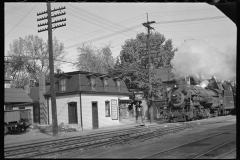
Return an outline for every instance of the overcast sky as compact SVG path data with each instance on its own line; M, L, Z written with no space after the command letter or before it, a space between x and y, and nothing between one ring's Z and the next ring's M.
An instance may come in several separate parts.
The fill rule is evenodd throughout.
M142 24L147 21L147 12L149 21L155 21L156 23L151 25L156 31L164 35L168 39L172 39L174 47L178 47L187 39L201 39L213 47L221 51L225 51L227 47L232 46L236 47L236 38L237 32L236 25L226 16L214 6L203 3L52 3L51 6L52 9L65 6L66 15L55 18L55 19L66 18L66 26L58 28L53 31L53 36L56 36L59 41L64 43L67 53L65 61L74 62L76 61L77 52L76 47L85 42L89 42L96 47L100 47L106 44L111 44L113 56L116 57L120 54L121 47L127 39L135 38L137 33L147 32L145 28ZM36 27L40 23L48 22L46 20L37 22L37 19L46 15L37 16L37 13L42 12L47 10L46 3L5 3L4 11L5 41L5 56L9 48L9 44L20 37L24 38L30 34L37 35L46 41L48 36L47 31L38 33L38 30L46 27ZM63 72L70 72L75 70L70 63L63 63L62 68Z

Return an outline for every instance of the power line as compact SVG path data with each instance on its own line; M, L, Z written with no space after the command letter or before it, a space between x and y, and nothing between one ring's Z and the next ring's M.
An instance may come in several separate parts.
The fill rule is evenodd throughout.
M162 12L148 12L152 14L153 13L157 13L161 14L168 13L175 13L178 12L176 13L182 12L180 13L184 12L188 12L191 11L189 12L196 11L194 12L199 11L203 11L202 10L204 11L211 12L214 10L210 9L201 9L197 10L186 10L176 11ZM210 11L207 11L208 10ZM217 10L216 9L216 11L217 11ZM199 13L200 12L198 12L198 13Z
M34 57L23 56L18 56L18 58L31 59L50 59L48 58ZM64 62L65 63L78 64L76 61L76 63L62 60L56 59L52 59L55 61ZM17 57L15 56L3 56L6 57Z
M13 12L17 12L16 11L24 8L25 6L26 8L26 5L22 5L22 6L18 4L18 6L16 6L7 10L5 10L5 14L9 14L7 13L11 12L9 13ZM19 3L22 4L24 3Z
M120 34L124 32L127 32L133 29L139 28L140 26L141 25L137 25L126 29L115 32L107 35L105 35L101 37L100 37L90 40L82 42L83 43L86 43L93 42L107 38ZM82 43L78 43L79 44L74 44L66 47L65 49L74 47Z
M65 49L70 48L77 46L82 43L86 43L93 42L107 38L114 36L121 33L131 31L129 30L135 29L141 27L141 23L140 25L135 25L137 26L130 27L126 29L118 31L114 33L113 33L100 37L90 40L86 41L76 44L71 45L66 47L67 48ZM156 22L156 24L162 24L177 23L187 22L196 21L209 20L214 19L227 18L222 16L218 16L216 17L208 17L193 19L188 19L178 20L168 21Z
M116 31L112 28L109 27L111 26L106 26L100 25L96 23L92 22L87 19L81 18L83 17L76 16L70 13L69 14L81 19L88 22L101 27L104 29L109 30L109 28L114 31ZM74 39L79 38L79 36L77 37L66 40L67 41ZM93 34L93 32L89 33L83 35L85 36L91 34ZM130 35L126 35L124 36L128 36ZM96 30L94 33L97 32Z
M215 17L206 17L202 18L190 19L179 20L167 21L158 22L155 24L163 24L174 23L189 22L194 21L209 20L214 19L227 18L223 16L217 16Z
M70 39L64 40L67 41L71 40L81 37L81 39L84 35L85 36L99 32L100 33L99 31L102 31L102 29L101 29L88 33L84 34ZM140 17L144 14L137 16L129 19L121 22L120 23L116 23L119 24L124 23L137 18L139 18ZM111 27L115 25L113 25L108 26Z
M33 8L19 21L6 35L5 36L5 37L18 25L29 13L39 4L35 4Z
M105 23L110 24L113 26L115 26L122 29L124 28L124 29L128 28L120 24L109 20L98 15L94 14L79 7L73 6L73 8L78 8L75 10L82 12L88 16L92 16L92 17Z

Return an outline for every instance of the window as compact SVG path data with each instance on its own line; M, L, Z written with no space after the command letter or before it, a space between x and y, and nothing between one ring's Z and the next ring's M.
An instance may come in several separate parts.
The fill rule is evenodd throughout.
M9 110L13 110L13 107L10 105L6 105L6 108L4 109Z
M10 83L5 83L5 88L10 88L11 83L10 85Z
M118 92L121 92L121 81L119 80L117 80L117 88Z
M96 90L96 85L97 87L96 82L96 78L95 77L91 77L91 86L92 90L96 91L94 90Z
M104 90L107 91L108 91L108 79L104 79Z
M66 91L66 79L61 79L60 82L60 91Z
M110 117L110 101L105 101L105 107L106 117Z

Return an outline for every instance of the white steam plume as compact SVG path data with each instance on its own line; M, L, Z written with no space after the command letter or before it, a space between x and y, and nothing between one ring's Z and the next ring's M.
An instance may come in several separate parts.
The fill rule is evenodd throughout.
M215 49L207 44L205 41L201 40L187 40L179 47L172 60L171 59L171 63L174 69L175 73L179 75L179 76L196 75L198 78L200 74L206 78L210 78L213 76L215 76L223 80L235 79L236 77L236 48L232 47L230 47L224 52L220 52Z

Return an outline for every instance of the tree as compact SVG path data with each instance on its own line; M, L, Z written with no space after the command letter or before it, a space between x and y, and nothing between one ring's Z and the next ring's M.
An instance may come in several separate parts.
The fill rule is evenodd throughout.
M150 100L151 94L149 91L149 85L150 87L149 78L149 70L147 42L147 34L141 33L136 35L136 39L130 39L126 40L123 46L118 59L113 69L110 70L109 74L112 76L118 76L122 77L126 84L129 89L135 89L138 91L144 91L144 97L150 107ZM156 32L151 34L149 40L150 48L150 52L152 64L151 66L152 70L151 74L152 80L152 94L154 98L159 98L160 94L159 92L165 85L160 81L162 80L155 77L155 69L162 67L167 67L171 66L170 61L173 57L176 50L173 48L171 39L166 40L163 34Z
M49 65L48 54L49 56L48 47L48 41L46 42L41 38L37 36L29 35L24 38L20 38L16 40L13 41L10 45L10 49L8 52L7 61L9 61L12 63L5 63L5 74L13 78L13 81L12 86L15 87L23 87L27 84L29 84L29 80L34 79L37 83L38 81L38 77L37 73L40 72L44 72L47 82L45 83L49 83ZM61 62L55 60L59 59L63 59L65 55L64 47L63 43L60 43L54 36L53 43L53 47L54 67L56 71L60 66Z
M83 45L77 48L78 52L77 64L75 66L78 70L91 72L107 74L109 69L114 67L114 59L109 45L107 45L101 48L100 49L95 47L90 44L83 44Z

